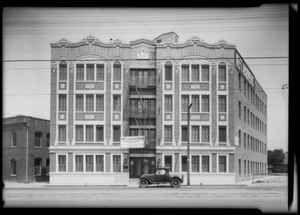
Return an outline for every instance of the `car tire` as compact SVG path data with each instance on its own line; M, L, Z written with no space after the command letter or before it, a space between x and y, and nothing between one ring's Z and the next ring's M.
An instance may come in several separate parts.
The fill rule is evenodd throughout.
M175 178L171 180L171 186L176 188L180 187L180 182L178 178Z
M140 179L139 184L140 187L145 188L148 186L148 181L145 179Z

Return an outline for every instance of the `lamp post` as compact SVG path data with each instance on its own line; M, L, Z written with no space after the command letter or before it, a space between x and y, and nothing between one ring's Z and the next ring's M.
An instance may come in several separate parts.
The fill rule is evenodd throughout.
M188 106L187 122L187 185L190 185L190 144L189 135L190 119L190 108L192 107L192 103L189 105Z

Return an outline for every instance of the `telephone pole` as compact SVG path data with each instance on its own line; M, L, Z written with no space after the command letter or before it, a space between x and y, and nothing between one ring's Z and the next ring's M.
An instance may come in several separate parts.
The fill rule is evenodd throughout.
M189 105L188 106L187 122L188 126L187 124L187 185L190 185L190 144L189 135L190 119L190 108L192 107L192 103Z

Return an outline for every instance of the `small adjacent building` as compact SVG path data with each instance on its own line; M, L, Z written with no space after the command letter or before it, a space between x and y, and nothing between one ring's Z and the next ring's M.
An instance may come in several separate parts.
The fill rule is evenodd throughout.
M50 162L49 157L50 135L50 121L43 119L28 116L18 115L19 116L4 118L2 124L3 124L2 131L3 136L2 140L3 170L3 181L28 182L32 182L49 181L49 168Z

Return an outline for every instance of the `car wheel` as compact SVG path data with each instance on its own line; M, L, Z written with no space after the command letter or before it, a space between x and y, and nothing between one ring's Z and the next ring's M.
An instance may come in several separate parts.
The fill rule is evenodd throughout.
M175 178L173 180L172 178L171 185L171 186L176 188L180 187L180 183L179 179Z
M147 187L148 185L148 181L145 179L141 179L139 182L139 186L143 188Z

